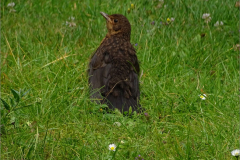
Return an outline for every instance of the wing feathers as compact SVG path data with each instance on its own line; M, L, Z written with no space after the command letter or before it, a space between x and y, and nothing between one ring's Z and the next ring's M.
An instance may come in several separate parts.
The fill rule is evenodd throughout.
M121 39L115 40L110 38L104 40L108 41L108 43L103 42L94 55L93 55L89 65L89 78L91 97L92 98L102 99L100 103L106 103L111 110L116 108L123 112L125 111L129 111L129 108L132 107L132 111L136 111L140 106L138 102L140 96L138 76L139 70L139 66L135 50L129 42L122 41ZM119 42L113 45L113 44L115 41ZM109 42L111 44L106 46Z

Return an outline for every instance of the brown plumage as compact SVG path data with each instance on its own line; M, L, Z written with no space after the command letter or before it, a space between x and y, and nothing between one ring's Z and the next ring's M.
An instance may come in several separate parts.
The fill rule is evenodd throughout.
M118 109L122 112L129 111L130 105L133 111L138 111L140 107L139 102L140 93L139 88L139 82L138 78L139 70L139 65L138 61L134 47L130 44L131 25L126 17L120 14L107 15L106 13L100 12L106 18L108 32L106 36L102 41L100 45L92 57L89 64L89 78L90 90L91 98L103 104L103 103L107 104L110 109Z

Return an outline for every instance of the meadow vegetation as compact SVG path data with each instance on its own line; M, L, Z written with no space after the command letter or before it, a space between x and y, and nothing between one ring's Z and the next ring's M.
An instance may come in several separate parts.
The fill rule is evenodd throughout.
M124 0L120 1L114 0L85 0L81 1L73 0L16 0L14 6L7 6L11 1L1 1L1 108L1 159L102 159L130 160L135 159L155 160L162 159L234 159L230 152L239 147L239 18L239 8L235 7L235 2L231 0L174 0L168 1L148 0L134 1ZM140 81L141 98L140 103L146 110L141 114L135 114L131 117L124 116L117 112L113 114L105 113L104 106L93 103L89 98L87 69L90 57L97 48L107 32L105 20L101 15L100 10L109 14L119 13L125 15L129 20L132 26L131 42L136 49L141 68ZM116 144L116 150L111 152L108 148L110 144Z

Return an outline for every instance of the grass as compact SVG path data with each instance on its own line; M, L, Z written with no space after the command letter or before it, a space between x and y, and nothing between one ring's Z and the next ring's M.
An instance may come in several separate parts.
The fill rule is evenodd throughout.
M224 1L184 0L165 1L166 7L157 8L159 1L155 0L151 1L146 0L135 2L129 14L127 11L132 2L128 0L118 1L112 1L100 0L95 2L90 0L78 1L73 0L69 1L60 0L32 1L16 0L14 8L17 12L9 12L7 5L10 1L1 1L1 97L6 104L1 103L1 159L134 159L139 155L144 159L234 159L230 152L239 147L239 52L235 47L239 40L239 9L234 7L234 2L229 0ZM104 107L94 103L89 99L88 78L86 73L90 56L95 51L107 32L104 18L99 14L100 10L109 14L120 13L126 15L132 26L131 41L135 46L140 64L142 75L140 79L141 97L140 102L148 115L141 114L135 115L131 118L117 114L103 114L100 109ZM203 13L210 13L212 19L207 25L202 18ZM75 17L74 22L77 26L69 27L66 23L71 16ZM108 151L108 145L113 143L118 146L116 152ZM213 26L218 21L223 21L224 25L220 28ZM175 21L166 25L167 18L175 17ZM199 94L207 94L206 100L200 100ZM155 25L151 25L151 21L155 21ZM115 125L118 121L122 126Z

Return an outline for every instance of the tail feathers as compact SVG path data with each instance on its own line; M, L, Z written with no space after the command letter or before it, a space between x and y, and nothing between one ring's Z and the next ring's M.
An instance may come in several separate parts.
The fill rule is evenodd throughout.
M112 94L108 96L104 103L106 103L108 105L109 109L113 109L113 111L116 107L120 112L124 113L125 111L129 112L130 106L133 113L135 111L138 112L141 106L140 105L136 99L133 99L133 97L127 98L122 95L118 96L113 96Z

